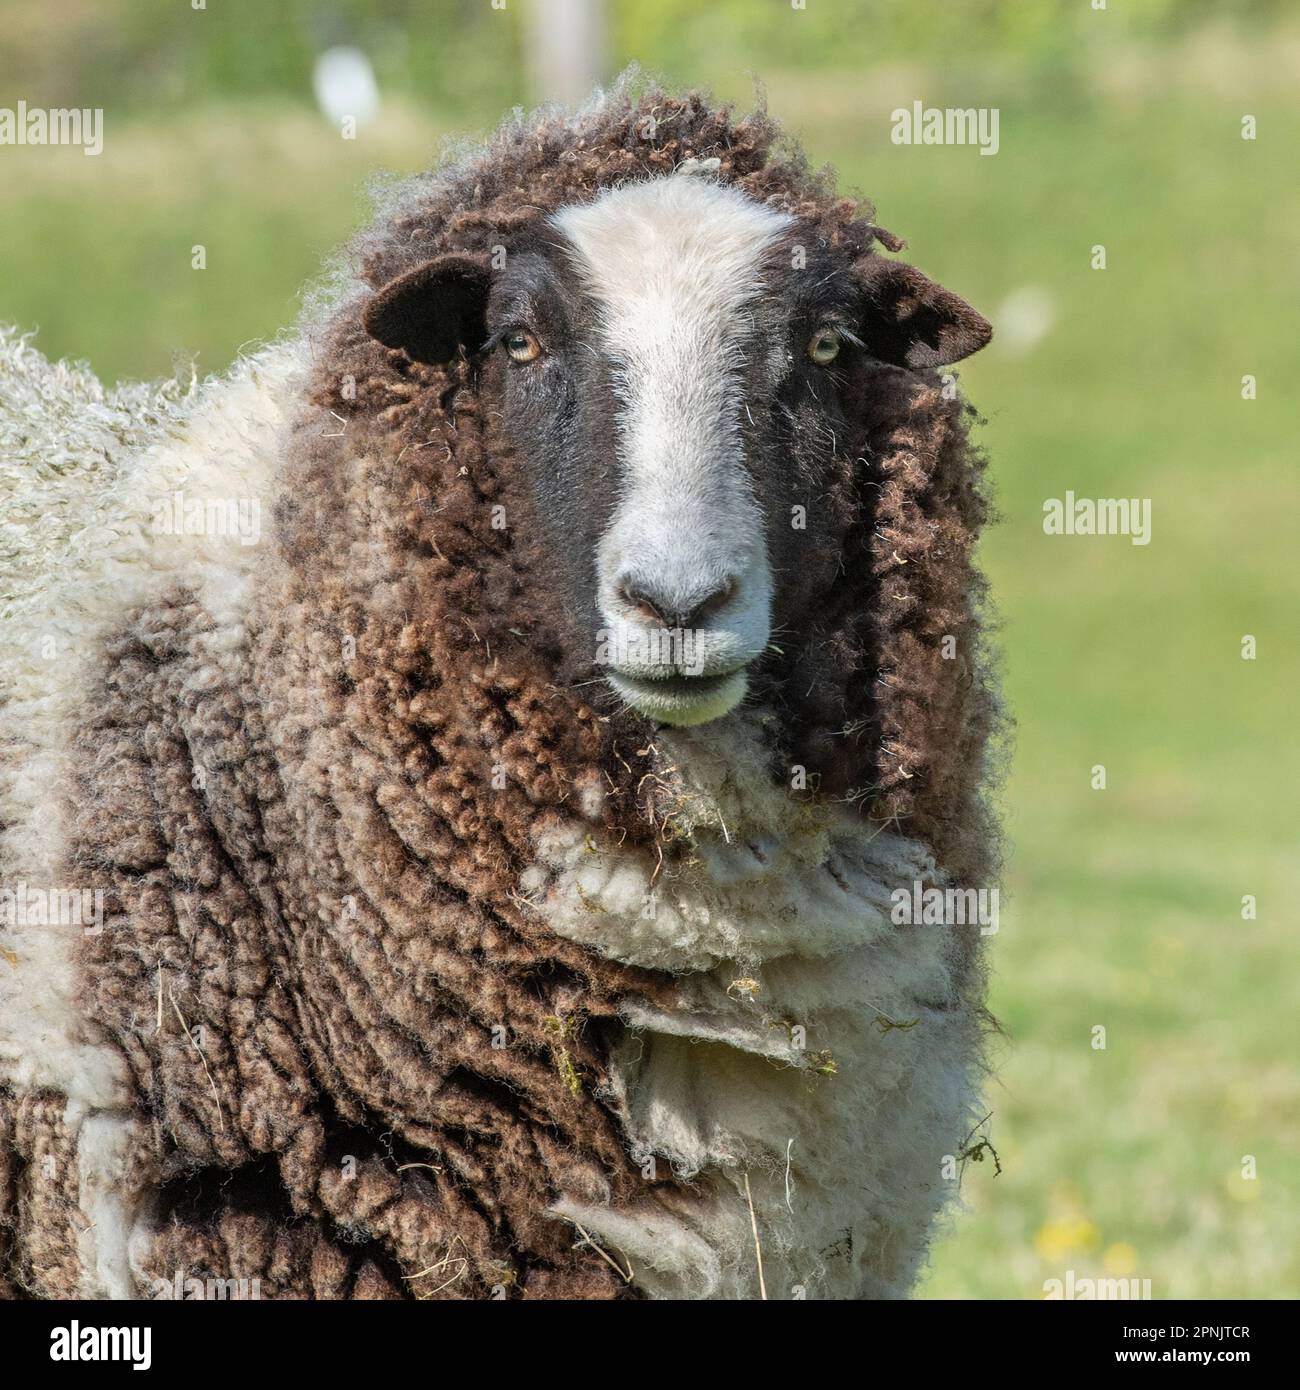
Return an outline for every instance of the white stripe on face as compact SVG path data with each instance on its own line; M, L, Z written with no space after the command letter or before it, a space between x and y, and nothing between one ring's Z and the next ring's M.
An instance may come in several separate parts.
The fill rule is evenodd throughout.
M730 671L753 660L766 646L771 587L761 517L743 462L740 422L743 362L750 308L763 289L764 254L794 220L756 203L740 191L696 176L675 175L612 189L589 204L561 209L553 222L568 242L583 286L599 306L602 344L612 363L619 402L619 496L614 516L597 552L601 608L610 627L637 625L621 593L628 586L655 596L662 611L688 613L709 595L733 584L734 596L702 630L704 673ZM633 657L630 668L656 674Z

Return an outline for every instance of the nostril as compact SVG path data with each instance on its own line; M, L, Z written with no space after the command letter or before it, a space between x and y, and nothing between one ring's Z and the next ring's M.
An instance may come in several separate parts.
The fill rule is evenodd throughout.
M642 583L625 583L618 588L619 598L644 622L662 627L687 629L699 626L715 615L735 597L739 586L735 577L728 577L726 581L699 597L687 595L684 604L680 595L665 596Z
M637 615L647 622L664 626L671 626L667 617L653 598L643 589L633 585L622 585L619 590L619 596Z
M734 597L738 587L735 577L729 577L726 581L696 605L687 613L682 615L681 626L687 628L696 627L723 609Z

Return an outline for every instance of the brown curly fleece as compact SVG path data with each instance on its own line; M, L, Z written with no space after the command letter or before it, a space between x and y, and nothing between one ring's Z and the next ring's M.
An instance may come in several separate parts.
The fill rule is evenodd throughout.
M840 451L838 479L820 501L836 519L833 550L805 558L806 585L783 618L808 636L768 673L765 690L785 715L788 760L818 773L822 793L861 799L872 816L904 826L960 877L973 881L987 872L991 832L982 812L983 751L993 727L992 702L981 663L978 617L984 595L972 552L988 511L981 486L983 459L966 438L973 412L929 372L878 367L851 380L843 411L858 429ZM555 211L625 181L670 173L687 158L720 159L719 176L760 202L799 218L817 244L852 262L905 243L872 222L869 208L836 193L830 171L814 172L762 110L738 120L697 93L679 99L656 89L578 120L551 119L504 127L487 154L404 201L396 215L365 235L355 248L362 278L376 289L440 254L456 252L482 257L542 224ZM483 525L488 505L501 500L526 517L528 505L517 470L476 428L480 403L468 363L443 369L412 363L369 338L360 322L363 301L351 300L329 324L315 400L349 422L349 440L359 426L394 436L444 507L435 539L457 547L439 580L450 583L455 570L483 585L487 566L520 573L531 592L544 572L532 556L499 553L539 527L511 527L510 537ZM511 646L519 594L497 609L497 640ZM620 789L634 788L645 769L621 768ZM560 645L547 659L565 661L564 633L547 634ZM943 658L943 637L955 638L956 658ZM413 527L413 545L431 541ZM333 515L328 496L320 524Z
M67 879L109 888L107 929L85 945L86 1010L129 1066L142 1163L158 1193L149 1274L260 1278L262 1297L604 1298L628 1293L614 1271L545 1210L561 1191L593 1203L646 1192L603 1090L618 1004L631 996L671 1004L674 980L611 963L547 932L515 894L540 826L595 784L607 792L592 835L649 842L656 834L651 730L585 678L528 522L492 530L492 504L527 519L530 502L472 365L420 366L368 338L359 320L369 289L348 295L317 328L311 393L283 468L272 555L259 573L244 644L231 648L192 593L178 590L132 616L104 645L101 684L87 694L75 751L82 770ZM930 372L880 368L852 382L845 412L856 424L827 497L834 551L810 559L807 584L777 621L802 636L758 676L786 734L772 766L807 765L821 795L843 798L927 844L959 880L987 881L993 841L980 793L994 708L977 643L981 585L971 555L985 513L980 460L966 442L967 411ZM656 90L617 98L573 119L550 114L505 126L485 152L416 186L354 249L361 280L374 289L443 251L480 255L618 181L668 173L688 157L720 160L718 177L801 220L824 247L853 261L902 246L782 142L771 120ZM75 1193L27 1207L7 1235L14 1286L56 1296L75 1288ZM1 1153L28 1167L61 1138L55 1100L30 1096L0 1107ZM22 1175L3 1169L12 1211Z

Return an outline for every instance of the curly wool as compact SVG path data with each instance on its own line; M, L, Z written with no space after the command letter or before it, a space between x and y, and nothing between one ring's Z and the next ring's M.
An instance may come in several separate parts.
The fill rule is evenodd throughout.
M809 766L826 795L852 797L873 819L905 825L961 876L980 881L991 873L993 833L980 796L988 775L983 752L996 723L990 681L979 633L983 587L972 552L988 511L981 485L984 461L966 438L972 411L932 373L885 368L857 380L858 397L843 404L857 428L841 450L838 474L821 502L836 520L834 556L808 556L809 576L832 566L839 576L828 595L795 592L777 622L796 619L803 636L769 672L764 694L776 701L787 742L783 762ZM677 99L655 89L636 97L620 89L575 118L548 116L505 124L484 154L397 191L394 211L350 248L360 285L325 321L326 345L315 379L315 400L354 427L377 428L414 449L441 503L451 508L435 539L473 537L475 564L492 563L506 544L501 532L479 533L491 502L528 517L518 469L499 440L475 438L478 402L467 364L439 368L411 362L365 335L359 310L371 292L427 260L450 251L480 256L544 223L555 211L625 181L669 174L688 160L717 160L717 177L808 226L821 244L853 260L904 246L854 200L837 195L830 171L814 172L764 111L738 119L696 94ZM450 413L452 469L426 458ZM535 574L535 556L504 560ZM646 771L633 765L623 773L625 789Z
M105 930L81 943L61 987L83 1018L76 1039L19 1057L0 1108L22 1170L9 1180L10 1279L42 1294L167 1283L179 1269L261 1281L262 1296L357 1297L610 1297L628 1292L620 1277L551 1212L608 1209L649 1197L670 1211L693 1198L683 1163L646 1178L620 1071L629 1019L672 1015L685 988L671 970L622 962L552 928L519 888L547 833L577 823L598 854L618 845L673 859L692 852L664 832L681 817L683 789L647 724L592 687L537 543L526 488L469 365L415 365L365 336L358 312L371 290L442 250L480 252L618 181L670 172L687 158L718 159L718 177L810 223L829 246L857 258L900 245L781 144L765 114L738 120L699 97L620 89L573 119L549 113L507 124L483 153L405 188L353 250L359 277L251 391L294 418L266 468L275 539L267 555L203 569L185 552L124 594L87 660L85 687L52 719L47 745L62 739L60 829L46 881L104 888ZM930 374L885 369L863 385L829 497L841 580L815 610L776 615L804 634L764 676L769 766L807 765L823 801L844 801L864 823L899 826L950 875L974 882L991 873L992 835L981 797L993 705L978 645L980 584L971 555L983 512L979 461L965 441L965 411ZM9 840L4 881L37 874L33 844L49 849L27 815ZM955 1001L979 994L978 965L969 948L938 971ZM42 1146L59 1148L59 1181L38 1200L32 1165ZM885 1292L906 1286L924 1244L923 1232L879 1281ZM124 1232L116 1254L84 1231L94 1193L107 1193L97 1226ZM152 456L150 484L168 475L166 446ZM491 525L495 504L516 520L504 533ZM954 1042L954 1076L974 1049ZM943 1100L947 1129L965 1101ZM34 953L20 941L16 979Z

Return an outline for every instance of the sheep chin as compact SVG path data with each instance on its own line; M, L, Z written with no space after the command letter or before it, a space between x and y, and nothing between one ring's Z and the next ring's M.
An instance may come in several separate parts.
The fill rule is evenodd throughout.
M638 712L662 723L678 727L691 727L718 719L729 712L744 699L748 686L747 673L742 669L732 673L717 683L708 682L708 689L698 694L685 692L681 681L654 681L634 679L610 671L607 676L609 684L624 701Z

